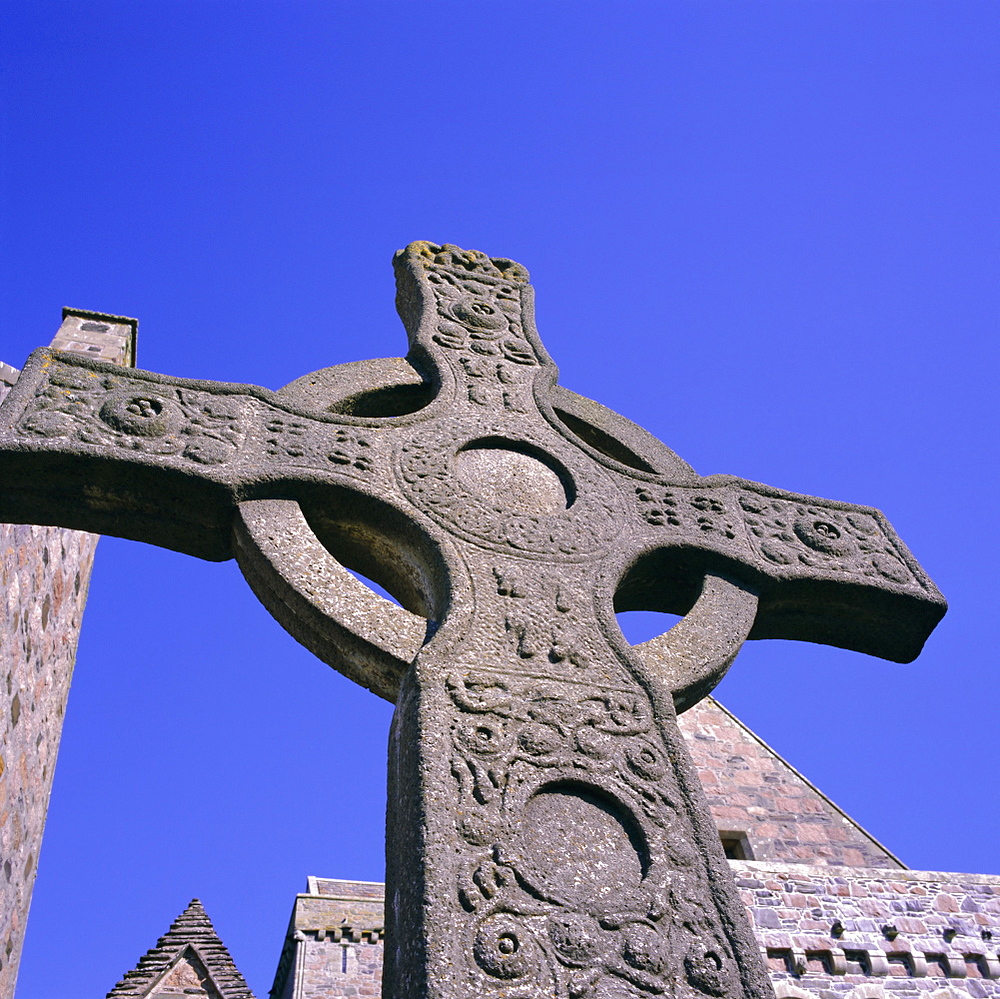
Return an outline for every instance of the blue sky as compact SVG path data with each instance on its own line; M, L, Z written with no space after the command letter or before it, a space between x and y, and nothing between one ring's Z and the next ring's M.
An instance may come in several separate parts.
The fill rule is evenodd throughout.
M566 384L641 423L704 473L727 472L797 491L881 507L950 600L952 608L919 660L905 667L830 648L781 642L751 643L719 690L720 699L913 868L998 873L1000 686L997 675L998 460L996 434L1000 6L991 0L756 0L748 2L342 2L337 1L3 2L0 358L16 365L53 335L63 305L140 317L139 366L179 375L277 386L317 367L406 351L394 310L391 253L415 238L451 242L524 262L537 285L539 330ZM193 896L200 896L259 997L267 994L294 894L309 874L382 879L385 742L391 708L322 665L285 635L253 598L233 563L215 564L108 538L99 547L25 950L18 999L85 999L104 994Z

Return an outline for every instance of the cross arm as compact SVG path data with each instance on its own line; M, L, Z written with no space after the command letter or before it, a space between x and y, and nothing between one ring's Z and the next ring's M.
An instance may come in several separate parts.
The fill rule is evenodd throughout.
M705 573L721 573L754 590L758 597L757 614L748 638L784 638L837 646L899 662L912 662L946 609L946 601L879 510L792 493L730 476L709 476L691 485L633 484L635 508L640 520L643 550L624 577L615 601L619 609L654 609L684 612L693 604Z
M375 496L392 489L381 452L388 436L368 421L323 414L307 414L283 404L277 394L254 386L172 378L45 349L34 352L0 411L0 522L49 524L144 541L213 561L232 558L232 522L237 503L262 498L297 498L319 488L334 505L366 491Z

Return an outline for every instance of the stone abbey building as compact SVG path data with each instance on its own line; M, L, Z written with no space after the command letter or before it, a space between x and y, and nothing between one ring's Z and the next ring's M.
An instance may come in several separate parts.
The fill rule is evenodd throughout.
M1000 998L1000 876L911 871L718 703L708 698L684 714L680 722L779 999ZM0 999L12 998L89 575L97 537L55 528L0 525L0 794ZM270 999L350 999L379 996L384 942L383 885L310 876L304 892L295 897L285 941L274 941L278 960ZM109 999L161 999L202 996L208 999L254 999L202 905L196 899L108 993ZM135 321L67 309L54 346L119 363L134 362ZM16 381L17 370L0 364L0 399ZM637 989L624 991L601 999L640 999ZM108 969L109 986L123 969Z
M911 871L712 698L705 700L682 716L682 727L694 756L723 841L779 999L932 999L984 999L1000 995L1000 876ZM308 876L305 892L296 896L269 999L378 999L384 941L383 884ZM180 995L222 999L249 999L253 996L196 900L110 993L108 999L164 999Z
M681 722L779 999L962 999L1000 996L1000 876L911 871L715 700L706 699L683 715ZM380 992L384 936L384 885L308 876L305 892L296 896L269 999L377 999ZM109 994L108 999L164 999L180 995L222 999L249 999L252 995L196 900Z

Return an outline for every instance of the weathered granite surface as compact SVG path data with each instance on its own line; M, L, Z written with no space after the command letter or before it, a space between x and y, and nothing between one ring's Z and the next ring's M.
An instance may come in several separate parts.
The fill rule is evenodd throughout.
M728 476L699 477L681 458L625 419L556 386L557 370L536 333L528 272L511 261L448 245L414 243L396 255L398 306L411 341L407 360L361 362L307 375L278 392L134 372L64 353L36 352L0 414L0 515L137 538L209 559L236 557L256 593L286 628L322 658L396 704L390 746L387 876L391 886L385 990L395 999L562 996L627 997L645 993L763 999L770 990L674 715L712 690L747 637L785 637L833 644L901 661L912 659L944 611L944 600L879 511L786 492ZM670 633L633 648L623 642L614 609L672 609L686 616ZM405 610L362 592L337 559L387 587Z

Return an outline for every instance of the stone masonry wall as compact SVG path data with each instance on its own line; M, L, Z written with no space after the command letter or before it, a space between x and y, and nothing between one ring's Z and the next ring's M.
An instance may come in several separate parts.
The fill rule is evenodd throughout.
M0 999L12 999L68 695L97 536L58 528L0 524ZM75 352L121 364L134 363L136 321L75 310L63 310L63 322L51 344L54 349ZM6 397L20 372L0 361L0 403Z
M13 995L25 928L75 655L79 625L84 606L97 536L53 528L0 524L0 997L7 999ZM19 372L5 364L0 365L0 402L5 397Z
M894 870L729 861L779 999L1000 999L1000 877ZM351 897L357 883L310 878L309 893L298 896L271 999L350 999L379 996L383 950L381 885L362 883L364 898Z
M730 862L780 999L820 999L943 996L989 999L1000 996L1000 876L875 869L833 871L828 867L747 862Z
M748 852L743 859L856 867L902 868L903 864L714 699L707 698L680 716L678 720L707 796L716 825L726 840L726 834L745 837Z
M0 525L0 748L0 997L12 996L56 760L96 540L95 535L43 527Z
M271 999L327 999L334 996L355 999L378 999L381 993L384 929L384 885L378 883L341 881L309 877L308 892L297 896L274 984L270 993Z

